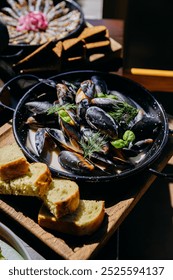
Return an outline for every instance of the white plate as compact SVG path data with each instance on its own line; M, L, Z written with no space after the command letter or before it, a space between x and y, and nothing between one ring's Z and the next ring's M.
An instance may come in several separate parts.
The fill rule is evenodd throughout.
M8 227L1 223L0 224L0 247L2 251L2 255L8 260L27 260L31 259L31 258L26 249L21 241Z

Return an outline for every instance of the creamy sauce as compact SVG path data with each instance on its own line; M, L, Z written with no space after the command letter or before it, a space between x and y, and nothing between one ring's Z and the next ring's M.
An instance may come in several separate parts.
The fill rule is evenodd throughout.
M70 172L66 171L63 167L62 168L58 161L58 155L60 151L59 151L58 147L49 152L49 156L44 154L42 155L43 159L47 162L48 160L49 167L50 167L59 171L68 173ZM33 154L38 156L39 157L35 144L35 135L36 131L29 128L28 133L26 140L26 146Z
M68 174L72 173L67 170L63 168L60 164L58 160L58 155L60 152L58 146L55 148L51 150L47 150L47 152L41 154L43 155L39 156L35 145L35 135L36 131L29 128L28 133L26 140L26 146L31 152L32 153L38 157L46 163L47 163L49 167L54 169L59 172L63 172ZM139 164L141 160L143 160L146 155L145 153L140 153L139 155L135 157L131 157L130 160L134 165ZM105 170L105 167L99 164L95 164L97 167L103 171ZM123 172L124 171L118 170L116 170L116 173L119 174ZM91 172L89 175L91 176ZM94 173L93 174L94 176Z

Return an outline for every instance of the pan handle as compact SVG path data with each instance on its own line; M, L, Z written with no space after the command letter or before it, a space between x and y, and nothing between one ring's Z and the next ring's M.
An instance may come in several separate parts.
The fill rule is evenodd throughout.
M173 173L163 173L155 170L151 168L149 168L149 171L153 174L159 177L165 178L171 180L173 180Z
M4 84L0 91L0 98L2 93L3 95L3 91L8 88L10 92L10 88L11 84L16 83L16 86L18 86L20 90L20 84L18 83L21 79L22 81L26 80L26 81L30 79L35 80L36 80L36 84L40 82L41 80L43 80L38 77L34 75L30 74L26 74L22 75L18 75L9 80L8 82ZM7 109L14 112L16 110L12 107L8 106L1 101L3 100L0 100L0 107L4 108L2 109ZM33 84L30 86L33 87Z
M0 107L5 108L3 109L7 109L14 112L15 110L15 109L4 104L0 101Z

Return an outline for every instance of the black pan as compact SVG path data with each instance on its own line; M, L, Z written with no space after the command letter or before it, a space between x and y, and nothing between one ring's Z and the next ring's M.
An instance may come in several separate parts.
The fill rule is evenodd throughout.
M163 108L156 99L152 96L148 90L130 79L113 74L95 71L85 70L87 71L76 71L59 74L47 80L42 80L29 89L19 101L14 111L13 118L13 130L15 138L17 142L27 157L32 161L41 161L47 163L46 160L32 153L26 146L26 141L28 130L28 125L25 124L26 120L30 114L26 108L26 103L37 99L38 95L41 95L46 92L46 97L43 96L43 100L49 98L49 102L53 101L56 94L54 83L60 82L63 80L70 81L77 80L84 81L94 75L98 75L105 80L110 90L116 90L129 97L145 110L147 114L157 118L161 124L159 132L152 146L147 152L145 157L137 164L132 169L126 170L119 174L99 175L93 176L68 173L53 167L49 166L54 176L59 176L63 178L68 178L74 180L94 182L102 182L114 180L119 180L135 174L145 169L151 170L152 165L161 154L168 140L169 131L168 124L168 120L165 112Z

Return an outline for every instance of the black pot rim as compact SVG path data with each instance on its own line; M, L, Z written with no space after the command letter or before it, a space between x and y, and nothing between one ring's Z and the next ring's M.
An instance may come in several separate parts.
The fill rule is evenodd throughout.
M156 148L152 151L150 155L146 156L146 159L142 163L138 165L134 168L123 172L119 174L115 174L106 176L87 176L72 174L73 173L68 174L65 172L58 171L51 167L50 169L54 176L60 177L77 181L93 182L97 183L98 182L104 182L123 179L135 174L141 171L150 167L156 160L160 155L164 148L168 140L169 131L168 124L168 120L164 109L160 103L154 98L148 90L139 84L133 81L128 78L120 76L116 74L99 71L91 70L77 70L75 71L66 72L50 77L49 80L60 79L66 76L76 75L78 78L82 72L85 75L105 75L110 77L115 78L124 83L126 83L130 86L134 86L145 92L146 96L147 96L155 102L159 111L163 118L163 127L162 136L157 142ZM25 102L25 100L29 95L33 88L39 86L42 82L37 83L32 89L25 93L25 94L18 103L13 116L13 131L15 139L18 144L22 149L25 154L30 160L35 161L39 161L39 159L32 155L28 150L22 143L20 137L18 133L18 129L16 124L16 120L18 116L18 112Z

